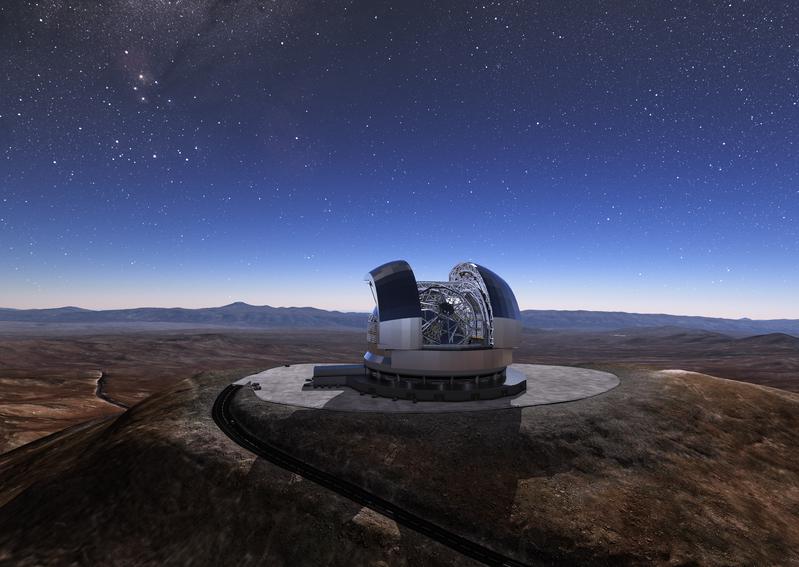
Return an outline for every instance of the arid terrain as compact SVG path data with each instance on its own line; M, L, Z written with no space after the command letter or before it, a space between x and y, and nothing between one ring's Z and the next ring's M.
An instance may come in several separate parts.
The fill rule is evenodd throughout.
M147 331L88 334L74 331L54 336L40 330L35 334L9 333L0 337L0 453L21 445L34 439L99 416L117 414L154 393L201 372L212 370L245 369L259 370L281 364L320 360L354 361L363 349L363 333L308 331L208 331ZM106 400L96 397L96 382L102 372Z
M278 364L323 361L358 361L365 346L362 330L287 330L173 329L153 324L124 329L110 327L48 325L0 327L0 453L35 439L96 417L115 414L152 394L201 372L237 369L261 370ZM716 333L669 328L604 332L526 331L516 361L552 364L625 364L655 368L680 368L799 392L799 338L778 334L739 338ZM102 376L102 399L97 396L97 379Z
M548 364L616 364L621 363L662 369L679 368L791 391L799 393L799 337L779 333L742 337L733 337L719 333L670 327L596 332L550 331L525 331L521 348L513 357L520 362L536 362Z
M798 339L783 334L738 338L703 331L665 328L607 332L526 332L516 361L581 365L611 370L623 378L620 387L596 398L554 406L443 416L362 415L297 410L256 402L246 389L238 395L239 421L282 448L468 538L529 564L767 564L799 562L799 480L799 401L797 391ZM3 455L0 462L0 565L109 564L272 564L471 565L468 559L388 519L248 453L229 441L209 417L212 401L225 384L254 371L286 363L357 360L364 348L362 331L171 329L57 329L40 328L0 333L0 373ZM711 373L741 381L719 379L695 372ZM742 382L780 386L782 391Z
M237 393L233 416L246 430L313 465L348 480L472 540L486 543L526 564L774 565L799 563L799 459L799 394L677 370L655 371L601 366L620 375L619 387L595 397L575 402L527 408L453 414L408 414L329 412L264 403L246 388Z
M357 414L300 409L259 402L247 388L237 393L234 409L243 426L298 457L361 486L452 531L530 565L770 565L799 563L799 461L799 394L691 373L604 367L619 373L623 383L608 393L573 403L463 414ZM218 392L243 371L198 375L158 393L123 414L90 422L26 445L0 457L0 565L32 565L473 565L473 561L383 516L257 457L230 441L213 423L209 410Z
M219 390L242 373L227 373L205 375L175 384L123 414L91 422L31 443L0 457L0 565L19 566L102 565L211 565L216 566L295 565L475 565L459 554L350 501L252 455L229 440L213 423L209 411Z

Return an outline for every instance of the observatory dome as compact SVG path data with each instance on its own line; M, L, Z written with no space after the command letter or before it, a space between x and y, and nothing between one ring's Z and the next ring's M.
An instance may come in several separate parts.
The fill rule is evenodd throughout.
M311 388L345 384L363 393L418 401L458 401L490 399L518 394L526 389L526 379L520 372L507 368L512 362L512 351L519 346L521 331L520 310L510 286L496 273L476 263L462 262L453 267L447 281L418 281L407 261L397 260L379 266L365 275L376 304L367 325L368 350L364 356L364 364L341 367L315 367Z
M365 365L375 371L414 376L478 376L501 372L512 360L512 349L519 347L521 324L518 303L509 285L496 273L476 263L462 262L453 267L447 281L418 281L407 261L399 260L381 265L368 273L366 279L372 291L376 306L369 320L367 335L369 350L365 356Z

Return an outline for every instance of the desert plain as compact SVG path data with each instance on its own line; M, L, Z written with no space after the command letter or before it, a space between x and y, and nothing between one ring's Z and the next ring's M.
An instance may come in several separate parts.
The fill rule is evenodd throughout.
M94 418L117 414L154 393L205 371L262 370L278 365L314 362L357 362L365 348L364 332L347 329L248 330L219 328L171 329L155 325L124 327L0 324L0 454L41 437ZM520 363L587 365L619 364L639 368L688 370L793 391L799 391L799 338L779 333L739 338L718 333L674 328L656 328L600 332L546 331L525 331L522 345L513 358Z

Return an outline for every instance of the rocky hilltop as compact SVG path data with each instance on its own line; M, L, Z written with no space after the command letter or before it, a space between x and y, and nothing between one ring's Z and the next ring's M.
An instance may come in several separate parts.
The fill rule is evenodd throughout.
M293 455L364 488L446 528L527 564L732 565L799 563L799 460L799 395L683 371L654 371L625 366L611 369L623 378L620 386L604 395L574 403L464 414L360 414L299 409L260 402L247 389L239 391L232 407L244 427ZM29 444L0 457L0 563L18 565L104 564L295 565L472 565L473 561L351 501L256 457L226 439L211 420L210 410L217 393L240 373L203 375L150 398L117 417L91 422Z

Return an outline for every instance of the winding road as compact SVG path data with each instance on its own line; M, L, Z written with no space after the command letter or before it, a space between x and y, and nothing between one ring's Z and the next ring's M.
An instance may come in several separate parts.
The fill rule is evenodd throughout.
M250 434L235 421L230 412L230 401L242 386L233 384L226 387L218 396L213 406L212 417L221 430L230 438L240 446L278 466L299 475L377 512L464 555L488 565L514 567L526 565L518 561L503 555L487 547L465 538L420 517L350 482L325 472L280 450Z
M116 406L120 408L125 410L129 409L129 406L122 403L116 401L109 396L105 391L106 376L104 372L100 371L100 376L97 378L96 383L95 395L99 398L108 403Z

